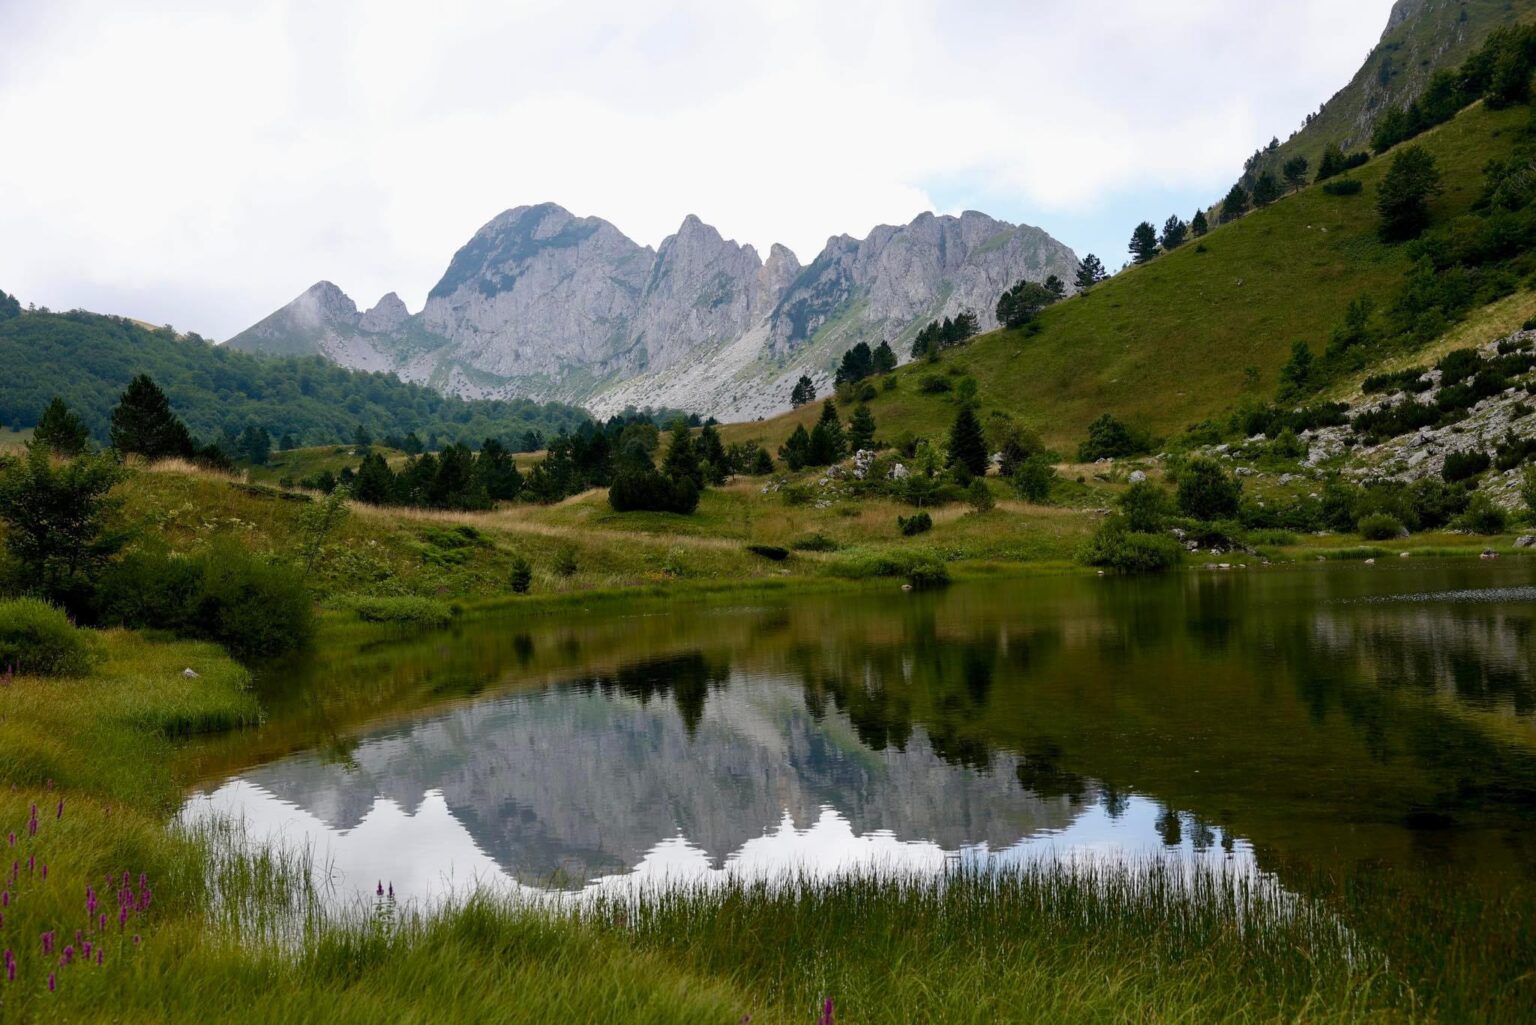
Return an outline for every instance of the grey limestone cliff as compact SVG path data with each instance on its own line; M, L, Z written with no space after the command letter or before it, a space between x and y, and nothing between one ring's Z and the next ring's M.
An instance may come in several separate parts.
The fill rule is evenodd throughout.
M765 261L753 247L730 241L692 214L654 250L634 242L608 222L546 204L509 209L484 225L454 257L420 313L412 316L393 292L365 313L330 282L322 282L229 342L240 349L283 354L319 354L349 367L394 371L404 378L470 397L525 397L581 403L602 415L630 405L682 408L730 419L772 414L786 407L790 383L803 372L825 381L847 347L889 339L901 351L924 322L970 309L990 328L997 296L1020 278L1072 277L1077 261L1071 250L1035 227L1015 226L972 211L957 217L922 214L908 225L876 227L865 239L836 236L807 267L785 246L773 245Z

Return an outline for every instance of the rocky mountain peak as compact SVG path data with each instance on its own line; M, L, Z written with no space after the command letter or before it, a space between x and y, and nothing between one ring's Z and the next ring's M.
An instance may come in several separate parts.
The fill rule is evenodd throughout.
M362 330L373 333L384 333L395 330L407 322L410 315L406 306L396 293L392 291L382 297L373 307L363 314L359 325Z
M1039 281L1052 272L1069 280L1077 262L1071 251L1038 229L1007 224L971 210L957 217L924 213L905 225L878 225L864 239L836 235L808 267L783 245L774 244L764 260L752 245L738 244L692 213L655 249L638 244L602 218L578 216L553 202L508 209L485 223L453 257L420 313L412 316L393 292L362 314L336 286L324 281L231 342L255 351L320 353L348 366L392 370L409 380L432 381L457 393L479 397L523 397L584 403L600 415L633 405L673 406L726 417L770 414L785 406L793 378L807 372L822 380L849 345L888 339L898 348L927 321L971 308L990 327L997 296L1023 276Z

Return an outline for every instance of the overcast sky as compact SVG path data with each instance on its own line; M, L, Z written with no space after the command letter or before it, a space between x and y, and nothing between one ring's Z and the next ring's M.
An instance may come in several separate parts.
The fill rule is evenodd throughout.
M761 252L782 241L808 262L830 236L970 208L1035 225L1118 268L1133 224L1219 199L1252 149L1291 130L1351 77L1384 27L1392 0L598 0L238 0L0 0L0 288L39 305L117 313L225 339L326 277L365 307L392 289L415 311L454 253L482 223L507 207L549 201L609 220L638 241L655 246L691 212Z

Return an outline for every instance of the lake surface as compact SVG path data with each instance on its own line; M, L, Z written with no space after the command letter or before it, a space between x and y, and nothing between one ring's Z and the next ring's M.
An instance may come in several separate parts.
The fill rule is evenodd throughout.
M204 782L183 814L245 817L255 837L311 844L343 900L369 894L380 881L405 898L429 900L470 884L563 891L794 872L816 875L870 868L924 872L1048 857L1141 863L1154 856L1213 861L1276 878L1380 864L1426 884L1445 871L1497 887L1536 874L1536 563L1513 559L1489 563L1423 561L1186 573L1150 581L1065 577L967 584L929 595L882 590L595 607L538 617L512 610L438 633L370 638L265 675L266 727L187 752Z

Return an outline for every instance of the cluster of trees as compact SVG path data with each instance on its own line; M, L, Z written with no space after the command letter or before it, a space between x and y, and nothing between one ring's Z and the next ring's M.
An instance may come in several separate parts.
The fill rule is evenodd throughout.
M942 321L931 322L919 331L912 346L911 355L915 358L936 358L940 350L965 343L979 332L979 321L972 311L964 311L952 318L947 317Z
M510 452L495 438L483 441L478 454L459 442L446 447L438 454L424 453L410 457L397 474L379 452L365 454L350 484L351 497L365 503L383 506L402 506L462 510L491 509L497 502L515 500L523 490L524 480Z
M1420 95L1406 107L1388 107L1378 119L1371 140L1372 149L1379 154L1449 120L1471 103L1481 99L1495 108L1529 101L1531 76L1536 69L1536 26L1522 25L1495 30L1480 48L1456 69L1442 69L1433 75Z
M695 438L685 420L674 421L667 450L658 468L654 458L658 439L654 432L639 432L622 445L615 458L608 502L617 511L650 511L689 514L696 509L701 493L708 487L724 484L732 474L761 475L773 472L772 459L762 447L754 444L738 444L725 448L713 423L706 423Z
M403 383L394 375L347 370L317 357L261 357L214 345L194 335L178 335L168 328L150 329L125 319L78 312L23 311L15 298L0 293L0 424L21 428L35 425L52 398L59 397L78 414L97 443L109 441L110 417L118 396L137 373L146 373L159 384L190 431L205 439L242 435L249 425L290 436L296 444L346 443L360 423L377 437L416 434L435 449L438 439L497 437L510 447L521 447L530 435L547 436L574 429L589 416L575 407L526 401L473 401L446 397L427 387Z
M1129 248L1137 264L1149 262L1161 252L1170 252L1182 246L1192 237L1201 237L1209 231L1209 223L1204 211L1196 211L1191 221L1186 222L1177 215L1172 215L1165 221L1161 232L1150 222L1140 222L1133 231Z
M856 406L845 431L834 400L829 399L823 403L821 415L812 429L808 432L803 424L797 426L780 450L780 455L789 469L795 471L805 468L829 466L859 450L873 450L876 446L876 425L872 414L866 405Z
M835 383L840 385L857 383L869 377L894 370L897 365L897 357L887 341L882 341L873 350L866 342L859 342L845 353L835 376ZM802 401L794 404L798 406L814 398L814 388L808 397L802 393Z
M1314 181L1322 183L1363 165L1370 160L1369 154L1363 151L1347 154L1335 143L1331 143L1326 146Z
M1053 273L1042 283L1020 280L1000 297L995 311L998 320L1005 328L1016 329L1029 325L1041 310L1064 298L1067 285Z

